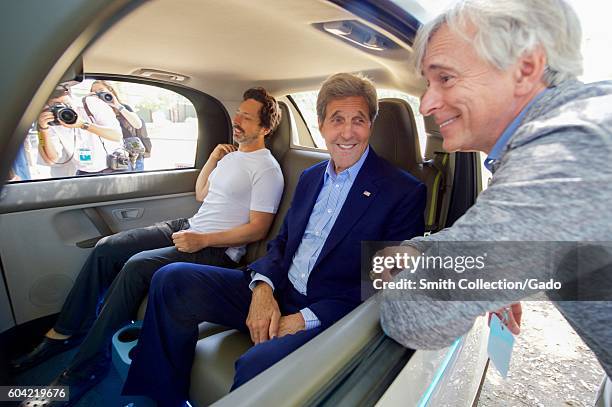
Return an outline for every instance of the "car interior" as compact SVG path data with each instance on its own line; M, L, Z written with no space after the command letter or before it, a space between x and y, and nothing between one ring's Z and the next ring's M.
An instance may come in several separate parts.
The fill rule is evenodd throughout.
M14 120L1 119L8 138L2 154L14 156L49 93L58 83L93 78L150 85L172 91L187 98L197 113L197 138L195 158L191 166L131 173L10 182L3 187L0 203L0 255L3 278L0 282L0 337L9 357L34 344L52 323L90 249L101 236L161 221L194 215L199 206L193 192L196 176L217 143L231 143L231 117L239 105L244 89L261 85L278 99L282 110L282 122L266 143L281 167L286 185L278 212L266 239L248 245L246 264L265 254L267 242L275 236L291 203L301 171L330 157L324 148L318 147L300 108L291 95L299 92L316 91L325 77L338 72L360 72L371 78L379 89L391 89L417 98L425 87L410 66L411 46L422 10L410 1L405 9L390 1L261 0L253 3L240 0L153 0L149 1L102 1L94 6L79 0L70 8L56 4L55 19L40 29L57 35L48 39L46 62L36 66L20 89L23 99L16 99ZM426 401L444 397L443 385L455 377L451 367L469 366L472 377L452 392L465 395L465 406L473 402L486 369L482 351L481 324L449 351L426 353L405 349L383 334L378 323L377 306L373 297L306 345L229 395L236 358L253 344L245 334L217 325L202 322L191 375L190 401L193 405L292 404L359 404L394 403L390 390L403 393L402 400ZM423 135L417 124L418 113L404 98L382 97L369 144L377 154L426 183L429 195L424 215L427 233L434 233L450 225L472 205L481 188L480 157L474 153L447 153L442 147L442 140L435 122L425 117ZM143 319L146 300L133 319ZM408 384L398 381L402 374L410 376ZM43 48L40 38L29 46ZM11 83L1 83L9 93Z

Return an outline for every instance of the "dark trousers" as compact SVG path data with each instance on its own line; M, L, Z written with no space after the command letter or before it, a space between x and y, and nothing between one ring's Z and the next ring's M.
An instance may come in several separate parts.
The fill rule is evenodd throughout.
M181 406L188 397L191 370L198 333L198 324L204 321L220 324L248 333L245 323L249 311L251 292L248 286L250 279L240 270L180 263L174 263L159 270L153 278L143 327L123 391L124 394L145 395L154 399L162 406ZM270 340L252 347L235 362L235 374L232 390L240 386L314 337L322 331L321 327ZM289 287L284 293L276 293L282 315L294 314L307 305L306 297Z
M189 228L186 218L158 223L149 227L136 229L118 233L100 240L84 264L64 304L54 328L61 334L71 335L89 332L72 362L70 367L76 367L94 357L106 356L110 346L110 341L114 332L127 323L135 316L140 304L145 297L154 273L164 265L175 262L187 262L232 267L238 266L225 255L225 248L206 248L195 253L185 253L177 251L172 242L172 233ZM105 301L99 306L103 297Z

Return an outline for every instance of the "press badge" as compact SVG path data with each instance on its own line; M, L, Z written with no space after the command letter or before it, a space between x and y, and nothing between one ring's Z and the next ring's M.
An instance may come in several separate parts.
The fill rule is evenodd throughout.
M512 350L515 339L513 335L496 314L492 314L490 322L490 331L488 343L488 354L490 359L498 370L502 377L506 378L508 374Z
M78 158L80 163L84 165L91 165L92 163L92 153L90 149L86 148L79 148L78 151Z

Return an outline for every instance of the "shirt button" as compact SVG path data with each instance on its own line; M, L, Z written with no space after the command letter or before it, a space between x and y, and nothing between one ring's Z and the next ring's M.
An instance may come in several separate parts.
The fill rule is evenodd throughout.
M335 187L338 188L339 188L339 184L335 184Z
M315 235L319 236L320 234L320 232L319 231L315 231Z
M330 213L331 215L332 211L331 209L327 209L327 213Z
M301 278L305 278L305 274L301 274Z

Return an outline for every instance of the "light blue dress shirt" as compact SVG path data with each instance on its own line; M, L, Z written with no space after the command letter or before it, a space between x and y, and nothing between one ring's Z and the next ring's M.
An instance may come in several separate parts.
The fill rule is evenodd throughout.
M295 289L302 294L306 296L308 279L329 234L341 210L351 188L369 152L369 145L358 161L352 166L338 174L336 174L332 161L329 161L325 172L322 189L318 195L300 244L292 260L288 276ZM306 330L320 326L320 321L312 311L307 307L300 310L305 322ZM275 289L270 279L263 275L256 273L253 277L249 288L254 289L256 281L263 281Z
M493 172L493 166L500 158L505 147L519 126L530 107L542 96L546 93L547 89L545 89L537 95L528 103L508 126L504 131L495 144L484 162L484 165L488 170Z

